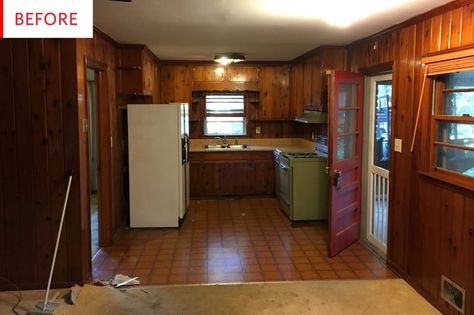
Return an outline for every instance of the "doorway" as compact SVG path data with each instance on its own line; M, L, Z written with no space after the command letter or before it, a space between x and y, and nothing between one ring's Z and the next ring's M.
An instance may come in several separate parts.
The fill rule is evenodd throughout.
M389 189L391 130L392 96L392 74L386 74L369 77L366 81L367 90L370 95L366 95L368 102L365 113L365 121L367 121L364 154L364 175L363 182L365 183L364 196L366 213L365 236L369 244L383 256L385 257L387 252Z
M97 83L95 70L91 68L87 68L87 99L88 119L89 161L89 195L91 244L91 256L92 260L99 250L99 199L99 184L99 162L98 133L97 128L98 124L97 91Z

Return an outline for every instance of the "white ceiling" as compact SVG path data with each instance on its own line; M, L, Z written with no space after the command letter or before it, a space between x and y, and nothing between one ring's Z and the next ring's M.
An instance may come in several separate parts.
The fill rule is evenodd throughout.
M442 0L407 0L399 7L372 14L365 19L357 21L345 28L330 25L316 18L284 15L269 11L265 4L265 0L134 0L130 3L105 0L94 0L94 24L120 43L146 44L161 60L211 60L216 53L240 52L245 54L248 60L290 60L321 45L344 45L377 32L450 1ZM350 3L362 3L357 0L322 0L336 3L342 9ZM304 0L285 0L293 5ZM386 0L373 0L381 4Z

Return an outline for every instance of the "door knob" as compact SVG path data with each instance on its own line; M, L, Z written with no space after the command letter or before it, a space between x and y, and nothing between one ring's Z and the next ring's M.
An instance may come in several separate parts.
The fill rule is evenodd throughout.
M335 189L339 189L340 179L341 175L342 175L341 171L337 171L337 169L334 173L334 178L333 185L337 188Z

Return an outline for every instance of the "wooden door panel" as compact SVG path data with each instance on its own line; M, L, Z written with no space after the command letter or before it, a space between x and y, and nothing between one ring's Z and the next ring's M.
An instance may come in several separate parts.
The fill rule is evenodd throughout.
M329 256L333 257L360 238L360 210L362 135L363 76L361 74L332 70L328 72L330 77L329 100L329 124L328 128L329 144L329 154L328 158L330 177L331 178L329 228L330 233L329 246Z

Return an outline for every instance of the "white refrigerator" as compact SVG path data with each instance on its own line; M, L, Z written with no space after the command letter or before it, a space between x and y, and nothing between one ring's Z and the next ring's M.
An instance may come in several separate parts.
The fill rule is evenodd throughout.
M189 205L189 115L188 104L171 103L173 104L131 104L127 105L128 127L129 179L130 201L130 228L169 227L178 227L185 215Z

